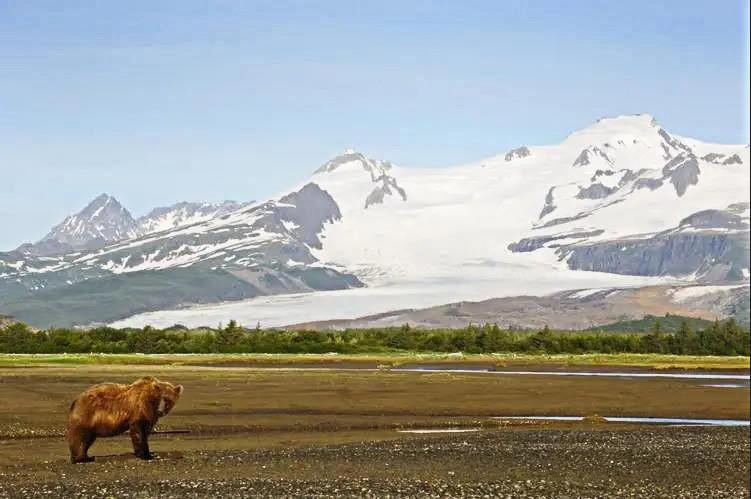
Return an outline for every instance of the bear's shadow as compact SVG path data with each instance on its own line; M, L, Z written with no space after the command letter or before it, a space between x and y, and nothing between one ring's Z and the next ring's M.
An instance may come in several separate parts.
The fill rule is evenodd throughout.
M129 460L142 461L132 453L122 453L124 454L95 455L95 462L105 463L107 462L131 461ZM151 461L157 462L161 461L176 460L183 459L183 453L176 451L170 451L168 452L152 453L153 458Z

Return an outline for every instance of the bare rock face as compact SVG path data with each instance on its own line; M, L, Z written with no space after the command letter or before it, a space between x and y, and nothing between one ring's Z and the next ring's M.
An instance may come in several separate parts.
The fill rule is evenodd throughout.
M640 178L635 181L634 186L635 189L642 189L646 188L650 190L655 190L659 188L663 185L663 179L645 178Z
M692 153L691 148L679 140L671 136L668 132L661 128L657 132L663 140L662 146L664 151L664 159L668 160L673 157L673 152L676 151L679 153Z
M664 178L668 179L673 185L678 196L683 196L690 185L696 185L699 180L700 171L699 164L696 157L692 154L680 154L669 161L663 168L663 172Z
M555 187L551 187L546 194L545 203L541 212L538 219L541 219L556 209L554 202L554 191Z
M368 196L365 201L365 209L374 204L381 204L386 196L393 195L396 191L404 202L407 200L406 191L398 185L396 179L387 175L383 174L374 181L380 182L380 185L376 186Z
M738 154L734 154L729 156L721 153L709 153L701 157L701 159L707 162L720 165L727 165L742 164L743 162L741 158Z
M678 227L647 237L614 240L592 243L573 244L560 247L557 252L561 258L566 260L571 269L614 273L618 274L651 276L668 275L685 275L694 274L715 282L728 282L745 280L744 272L749 268L749 226L748 219L735 214L732 206L725 210L706 210L692 214L681 221Z
M508 247L509 250L513 252L530 252L544 247L547 243L555 241L560 241L568 239L579 239L597 236L605 232L599 228L598 230L577 232L562 234L524 238L515 243L511 243ZM550 247L554 247L552 244Z
M679 227L684 228L726 230L733 230L740 231L749 230L749 224L747 220L737 214L748 209L748 203L738 203L730 205L726 210L719 210L713 209L700 211L690 215L681 220Z
M580 188L579 192L576 197L579 199L600 199L604 198L608 196L617 190L617 187L608 187L600 183L594 183L589 186L585 188Z
M738 154L735 154L723 160L722 164L725 165L742 164L742 160Z
M612 161L608 155L601 149L597 146L593 146L582 150L578 157L575 160L572 166L576 167L589 165L594 157L600 157L608 163L612 163Z
M281 206L277 207L279 219L291 224L291 232L305 244L312 247L321 249L322 245L318 236L322 230L325 223L331 223L340 219L341 215L338 205L329 194L314 183L308 183L299 191L288 194L279 200Z
M731 256L744 250L744 239L720 234L669 234L638 241L615 241L570 247L561 250L571 269L632 275L656 276L661 275L686 275L698 270L705 274L717 268L726 279L735 280L742 276Z
M367 196L364 201L364 208L383 203L386 197L394 195L398 195L403 201L407 201L407 194L405 190L399 186L396 178L389 174L394 166L388 161L379 161L365 157L364 155L356 151L349 149L342 154L331 159L313 173L317 174L330 173L344 167L350 167L355 164L369 174L370 180L374 185L373 189Z

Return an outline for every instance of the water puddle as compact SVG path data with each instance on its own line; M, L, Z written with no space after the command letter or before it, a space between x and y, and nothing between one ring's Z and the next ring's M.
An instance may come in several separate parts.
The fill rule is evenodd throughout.
M477 432L481 430L480 428L431 428L427 429L401 429L396 431L400 433L425 434L448 433L462 433Z
M502 371L483 369L456 369L424 368L416 367L414 368L394 368L388 371L393 372L432 373L454 373L477 374L507 375L560 376L603 377L628 378L663 378L686 379L727 380L751 380L751 375L745 374L670 373L636 372L593 372L571 371Z
M653 424L682 425L721 426L750 426L751 422L747 420L717 419L670 418L648 417L603 417L604 421L619 423L638 423ZM515 420L538 421L585 421L585 416L504 416L492 418L499 420Z
M743 384L704 384L700 386L706 387L721 388L749 388L749 385Z

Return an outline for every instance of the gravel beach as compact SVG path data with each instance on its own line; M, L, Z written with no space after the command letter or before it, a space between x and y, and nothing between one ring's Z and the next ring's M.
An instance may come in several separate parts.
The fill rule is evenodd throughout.
M678 497L747 497L749 492L749 428L637 426L609 429L596 426L592 428L516 428L467 434L405 436L381 441L250 450L177 452L160 454L152 462L141 462L124 454L104 457L88 465L69 465L62 460L29 466L6 467L0 475L0 497L203 497L292 496L429 497Z

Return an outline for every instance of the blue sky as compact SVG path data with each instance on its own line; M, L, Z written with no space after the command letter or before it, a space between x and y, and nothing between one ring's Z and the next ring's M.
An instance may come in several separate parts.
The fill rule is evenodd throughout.
M748 6L744 1L576 1L421 1L397 2L305 1L72 1L0 0L0 250L43 236L49 227L103 191L114 195L137 217L155 206L183 200L260 199L302 180L330 157L350 146L371 156L410 166L447 166L496 154L516 145L552 143L605 115L650 112L670 131L711 141L748 143Z

